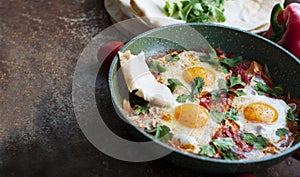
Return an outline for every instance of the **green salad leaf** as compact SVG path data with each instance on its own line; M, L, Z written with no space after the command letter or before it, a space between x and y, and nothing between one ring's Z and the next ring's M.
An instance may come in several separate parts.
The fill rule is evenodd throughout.
M204 0L182 0L178 2L172 2L166 1L164 8L168 16L173 17L177 19L183 20L187 22L224 22L226 19L224 13L224 0L208 0L210 1Z

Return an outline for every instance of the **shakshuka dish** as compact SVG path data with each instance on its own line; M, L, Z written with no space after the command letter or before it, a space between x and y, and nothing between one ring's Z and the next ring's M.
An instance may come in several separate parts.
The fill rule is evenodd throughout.
M196 50L173 50L159 55L146 58L144 53L133 55L129 50L118 54L122 71L130 95L122 101L123 110L134 124L156 138L174 148L184 152L217 159L228 159L232 160L245 159L258 159L282 152L291 146L299 134L298 124L299 120L299 105L291 101L291 95L285 93L282 87L273 84L267 68L254 60L252 61L232 53L227 53L218 48L214 48L210 53Z

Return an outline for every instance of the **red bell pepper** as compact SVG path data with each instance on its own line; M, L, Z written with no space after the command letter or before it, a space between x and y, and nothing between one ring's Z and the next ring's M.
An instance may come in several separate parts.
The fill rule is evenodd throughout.
M289 4L283 9L280 4L277 4L273 7L271 15L271 25L267 32L266 31L265 37L277 43L285 48L292 53L300 60L300 4L296 3L292 3L290 4Z

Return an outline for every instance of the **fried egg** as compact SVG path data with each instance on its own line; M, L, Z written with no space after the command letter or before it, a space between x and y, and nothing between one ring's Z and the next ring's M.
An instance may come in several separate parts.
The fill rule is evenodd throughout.
M237 122L240 126L242 131L246 132L250 132L256 135L261 135L269 139L272 143L276 143L281 139L275 133L278 128L287 128L287 122L286 118L287 112L290 108L283 100L272 98L266 96L252 95L248 95L244 96L236 97L233 101L233 105L238 111L240 116Z
M172 140L175 144L183 149L187 147L190 148L191 146L194 147L193 152L196 153L199 151L199 147L209 143L212 137L215 133L219 124L210 118L209 113L203 106L197 104L191 103L184 103L175 107L171 110L165 110L159 114L152 112L158 116L154 117L162 117L157 119L157 123L158 122L169 127L174 135L173 140ZM158 115L162 113L164 115ZM168 117L167 119L164 117ZM186 147L182 146L185 145Z
M147 130L153 129L157 124L168 127L173 136L167 143L172 146L183 151L197 154L202 146L211 144L213 138L227 136L234 139L244 133L252 133L257 136L261 135L269 140L269 145L262 150L256 149L255 148L245 152L241 146L240 149L247 159L255 159L262 158L268 155L282 151L292 143L293 139L287 135L286 137L280 137L276 135L276 131L281 128L288 129L287 117L287 113L290 108L283 100L260 95L256 90L256 86L258 82L264 83L263 79L254 75L250 83L242 88L238 88L246 95L219 99L226 108L221 110L220 116L224 115L224 119L220 121L212 114L208 111L215 109L214 104L203 104L201 94L197 95L193 95L191 83L195 78L202 77L204 82L202 92L211 92L219 89L220 80L228 80L230 73L226 74L218 70L218 66L207 62L200 62L205 53L193 51L175 51L169 53L164 56L155 58L166 70L158 74L151 73L145 61L144 55L140 55L131 57L125 57L121 62L122 70L129 79L125 80L130 91L135 89L144 94L138 95L151 103L151 107L147 113L142 115L133 115L129 102L127 104L126 113L137 126ZM222 129L226 123L231 118L223 111L234 109L238 110L238 120L231 122L238 127L236 131L231 134L230 130ZM168 88L169 79L177 79L181 84L176 83L175 91ZM180 96L185 96L189 97L183 103L176 100ZM177 58L170 61L169 56ZM208 96L204 101L211 101ZM220 130L225 130L226 133L222 134ZM127 62L127 58L132 59ZM189 96L194 96L191 100Z
M165 72L161 73L160 75L164 83L168 85L168 79L178 79L185 87L176 88L175 94L176 93L180 94L187 93L192 89L190 83L197 77L203 78L204 82L203 91L211 92L213 90L219 89L217 80L221 79L225 80L228 75L218 71L217 65L210 64L206 62L201 62L200 59L204 54L200 52L190 51L183 51L178 54L179 60L177 61L165 62L165 56L158 59L165 64L164 66L168 68ZM172 53L168 55L175 55Z

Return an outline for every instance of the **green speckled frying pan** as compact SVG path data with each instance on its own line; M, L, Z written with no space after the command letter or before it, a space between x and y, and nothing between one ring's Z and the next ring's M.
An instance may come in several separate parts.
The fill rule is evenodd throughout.
M260 36L228 27L210 24L198 24L180 24L162 27L151 30L136 37L127 43L120 51L131 50L132 54L137 54L143 51L147 57L164 51L168 51L172 49L193 49L206 47L205 42L201 41L201 35L214 47L218 47L227 52L232 52L242 56L250 60L255 60L264 65L266 65L270 73L275 84L283 87L285 91L290 92L290 95L296 98L300 98L300 61L294 56L281 47ZM184 167L195 170L208 173L220 173L218 174L230 173L251 172L269 167L278 163L288 157L300 147L299 138L291 148L282 153L258 160L225 160L211 159L181 152L176 150L164 158L171 162ZM118 58L115 57L109 72L109 84L111 94L116 110L122 118L130 122L128 118L123 111L121 104L124 94L120 87L124 82L123 77L116 74L119 67ZM138 128L131 122L129 126L130 131L139 139L152 139L152 137ZM163 148L171 148L162 143L158 142Z

